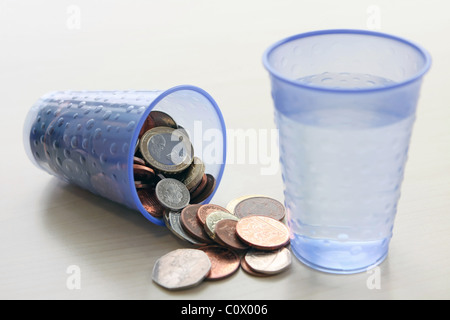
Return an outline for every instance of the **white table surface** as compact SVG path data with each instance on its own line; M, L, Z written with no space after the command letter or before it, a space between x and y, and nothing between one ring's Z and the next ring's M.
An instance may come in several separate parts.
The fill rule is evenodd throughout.
M0 298L9 299L449 299L450 295L450 93L449 87L450 57L450 2L445 0L343 1L190 0L186 1L22 1L0 0L0 89L3 100L0 121L1 170L0 215ZM268 76L261 63L262 52L273 42L290 35L313 30L331 28L376 29L411 39L427 48L432 53L433 65L423 84L389 256L380 266L380 288L371 288L371 272L352 275L332 275L312 270L295 259L289 271L270 278L255 278L240 270L229 278L214 282L205 282L193 289L177 292L168 291L151 282L151 270L156 260L168 251L188 246L164 228L150 223L140 214L62 182L35 167L25 155L22 140L23 121L30 106L44 93L55 90L79 90L166 89L179 84L191 84L203 88L213 96L222 110L228 129L274 129L273 110ZM261 175L262 162L251 164L248 159L243 163L228 163L221 184L212 202L222 205L243 194L267 194L283 202L283 189L280 171L270 175ZM73 265L79 266L81 288L70 290L67 285L68 268Z

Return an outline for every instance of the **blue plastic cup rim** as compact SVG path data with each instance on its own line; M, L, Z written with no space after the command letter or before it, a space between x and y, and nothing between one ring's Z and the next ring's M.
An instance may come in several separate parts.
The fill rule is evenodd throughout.
M301 88L321 91L326 92L334 92L351 93L368 92L383 91L407 85L421 78L431 67L431 56L428 51L419 45L409 40L393 35L380 32L354 29L332 29L328 30L322 30L303 33L291 36L283 39L273 44L268 48L265 51L263 55L263 64L267 71L274 77L280 80ZM269 61L269 57L275 49L289 42L299 39L309 37L330 34L354 34L380 37L397 41L408 45L416 50L421 54L424 60L424 64L416 73L416 74L400 82L396 82L382 87L360 88L341 88L323 87L305 84L298 81L292 80L282 75L274 69Z
M216 182L216 187L208 198L203 203L207 203L211 200L220 184L223 174L226 161L226 156L227 152L226 147L227 146L226 139L226 128L224 119L219 107L210 94L198 87L190 85L179 85L166 90L160 93L159 96L152 101L147 108L136 127L140 129L139 130L135 130L132 137L132 145L134 145L137 141L140 130L144 123L144 122L150 113L159 102L167 96L177 91L186 90L194 91L202 95L210 102L214 109L220 122L221 129L223 136L223 161L218 174L215 176ZM142 205L135 188L133 173L133 160L134 154L131 150L134 148L130 148L127 161L128 165L127 167L129 179L129 188L134 191L132 192L133 200L140 212L150 221L158 225L164 226L165 224L163 220L154 217L149 214Z

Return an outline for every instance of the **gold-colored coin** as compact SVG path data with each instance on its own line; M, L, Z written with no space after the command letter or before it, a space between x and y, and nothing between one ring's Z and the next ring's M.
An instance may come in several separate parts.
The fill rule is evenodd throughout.
M194 157L194 158L191 165L190 166L186 171L186 173L182 181L190 191L200 183L205 172L205 166L201 159L197 157Z
M192 164L194 152L192 145L188 137L180 130L168 127L156 127L147 131L140 140L140 152L148 164L155 169L165 173L178 173L188 168Z

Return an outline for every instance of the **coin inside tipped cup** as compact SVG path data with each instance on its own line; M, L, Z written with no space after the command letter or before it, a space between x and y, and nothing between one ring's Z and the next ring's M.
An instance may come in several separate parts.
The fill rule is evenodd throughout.
M205 173L205 166L201 159L197 157L194 157L192 163L186 171L185 175L182 180L182 181L190 191L200 183Z
M191 198L191 203L197 204L202 202L208 198L213 192L216 186L216 181L215 177L210 174L206 174L207 180L206 186L205 186L200 194L195 197Z
M188 168L192 163L194 151L191 143L188 137L180 130L169 127L156 127L147 131L140 140L139 150L147 163L153 168L159 171L172 174L179 173Z
M147 212L154 217L161 218L165 209L158 200L156 196L154 189L144 188L143 189L139 189L138 188L137 193L142 205Z
M156 186L155 190L157 198L162 205L167 208L176 211L181 210L189 204L190 198L190 194L186 187L183 183L178 180L170 178L166 178L159 181Z

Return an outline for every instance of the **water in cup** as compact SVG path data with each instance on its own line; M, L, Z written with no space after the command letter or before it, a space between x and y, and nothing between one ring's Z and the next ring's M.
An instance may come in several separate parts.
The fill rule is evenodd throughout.
M303 108L288 117L276 111L277 125L280 131L280 143L287 212L296 212L295 219L290 218L291 240L293 251L300 259L314 266L327 265L329 269L348 270L373 263L373 257L384 257L387 253L397 206L411 132L415 115L402 116L369 108L363 105L337 105L330 108L314 109ZM325 73L318 75L306 77L299 80L310 85L343 86L358 87L392 85L392 80L366 75L345 73L339 74Z

